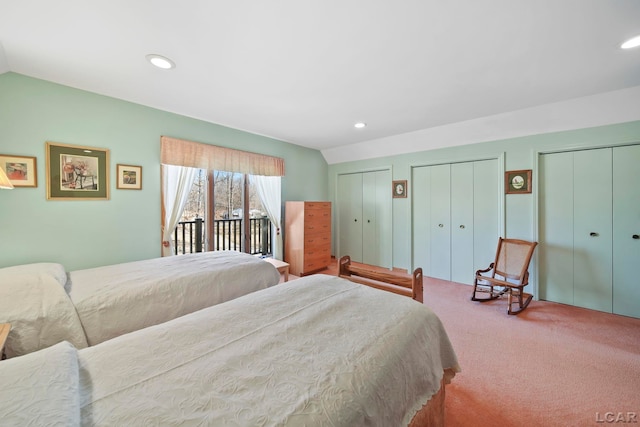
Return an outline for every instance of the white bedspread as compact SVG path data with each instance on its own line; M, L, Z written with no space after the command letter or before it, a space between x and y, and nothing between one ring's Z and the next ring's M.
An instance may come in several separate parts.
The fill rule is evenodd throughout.
M429 308L408 298L360 285L333 276L313 275L273 287L78 351L80 374L82 424L87 426L144 425L279 426L406 426L415 413L439 388L444 368L459 369L456 357L441 322Z
M274 266L252 255L232 251L216 251L152 259L69 272L69 294L82 324L89 345L94 345L114 337L152 325L158 324L197 310L230 300L254 291L264 289L279 282L280 276Z

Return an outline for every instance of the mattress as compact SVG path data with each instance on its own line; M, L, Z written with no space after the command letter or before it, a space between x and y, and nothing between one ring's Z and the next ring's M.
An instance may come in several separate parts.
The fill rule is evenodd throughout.
M94 345L120 335L170 320L183 315L277 284L281 276L272 265L252 255L233 251L215 251L151 259L69 272L67 289L83 328L89 345Z
M442 323L429 308L408 298L357 284L333 276L313 275L263 290L151 327L128 334L78 351L80 418L83 426L138 425L183 425L276 426L285 425L378 426L382 427L408 425L414 416L440 389L444 370L459 372L457 359Z

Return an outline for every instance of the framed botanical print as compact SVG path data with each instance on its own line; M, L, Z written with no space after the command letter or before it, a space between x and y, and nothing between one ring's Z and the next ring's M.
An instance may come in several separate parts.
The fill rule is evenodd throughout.
M109 149L46 142L46 160L47 200L109 200Z
M392 190L393 198L406 198L407 196L407 180L397 180L392 182Z
M12 155L6 155L0 155L0 166L5 172L14 188L23 187L37 187L37 176L36 157Z
M118 164L116 167L116 174L117 178L116 183L116 188L119 189L142 190L142 166L137 166Z
M509 171L505 172L505 193L508 194L532 193L532 170L517 170L515 171Z

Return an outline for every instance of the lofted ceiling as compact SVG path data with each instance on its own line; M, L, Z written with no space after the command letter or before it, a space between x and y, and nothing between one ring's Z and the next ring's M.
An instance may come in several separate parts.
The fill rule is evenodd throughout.
M640 85L640 47L627 52L618 48L623 41L640 33L640 0L278 0L274 1L164 0L19 0L0 0L0 73L11 71L321 150L328 150L383 138ZM170 57L177 65L173 70L160 70L150 65L144 56L155 53ZM353 128L360 121L368 123L364 129Z

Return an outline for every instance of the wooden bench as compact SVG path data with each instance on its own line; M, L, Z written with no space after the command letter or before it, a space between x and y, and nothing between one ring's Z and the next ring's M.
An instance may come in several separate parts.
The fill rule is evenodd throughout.
M339 276L345 278L354 282L402 295L410 297L419 302L423 303L423 273L421 268L416 268L411 276L387 271L382 271L360 266L352 265L351 260L349 256L342 256L339 261Z

